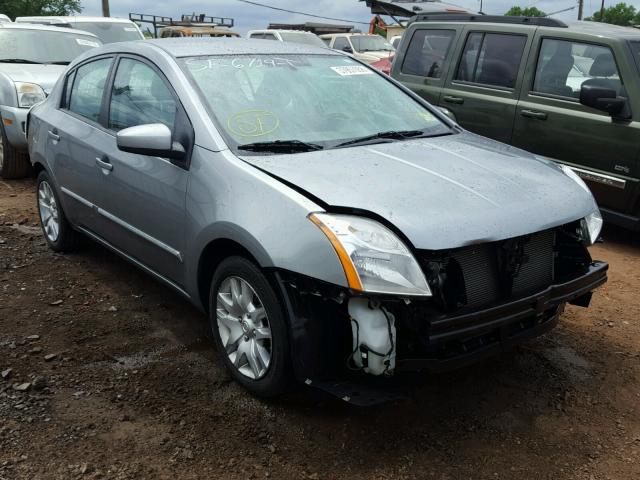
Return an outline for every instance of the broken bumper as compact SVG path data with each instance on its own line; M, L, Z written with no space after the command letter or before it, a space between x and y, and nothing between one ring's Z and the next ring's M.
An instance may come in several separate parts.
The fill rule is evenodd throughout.
M533 295L491 308L460 315L431 320L427 340L428 354L419 358L402 358L399 354L396 371L416 371L424 370L434 372L448 370L461 367L510 348L524 341L538 336L550 330L556 325L566 303L573 303L583 306L588 305L592 291L607 281L608 264L601 262L593 262L588 268L587 273L568 282L553 285L542 291Z

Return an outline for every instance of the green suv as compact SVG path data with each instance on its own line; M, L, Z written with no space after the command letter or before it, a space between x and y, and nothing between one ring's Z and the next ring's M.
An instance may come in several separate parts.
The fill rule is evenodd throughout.
M565 23L549 18L505 17L459 14L413 16L408 26L393 62L392 76L419 95L443 110L469 131L513 145L568 165L590 185L606 220L636 231L640 229L640 30L592 22Z

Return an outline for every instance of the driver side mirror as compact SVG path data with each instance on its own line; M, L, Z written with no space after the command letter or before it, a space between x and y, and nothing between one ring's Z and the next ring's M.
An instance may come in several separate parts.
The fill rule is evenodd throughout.
M613 117L619 117L623 112L627 104L627 99L623 97L618 97L616 90L610 88L593 85L582 85L580 93L580 103L584 105L607 113Z
M159 124L147 124L130 127L119 131L116 135L117 146L119 150L126 152L144 155L154 156L178 160L183 159L186 153L184 148L180 143L172 141L172 132L166 125L158 123Z

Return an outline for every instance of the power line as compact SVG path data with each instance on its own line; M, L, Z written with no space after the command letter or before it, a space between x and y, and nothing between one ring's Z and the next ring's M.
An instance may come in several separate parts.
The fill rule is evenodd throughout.
M247 0L237 0L237 1L248 4L261 7L284 12L289 13L301 15L320 19L337 21L349 23L354 23L358 24L369 25L369 22L365 22L349 20L337 18L321 16L313 14L291 10L286 9L263 4Z

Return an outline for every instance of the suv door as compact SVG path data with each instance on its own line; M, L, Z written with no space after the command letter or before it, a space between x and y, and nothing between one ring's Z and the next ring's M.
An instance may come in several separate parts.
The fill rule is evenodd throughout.
M489 29L480 29L474 25L470 25L464 30L465 42L458 48L457 65L449 71L445 86L440 97L440 105L452 111L461 125L472 132L507 143L511 141L513 125L520 88L524 74L522 66L525 62L532 42L534 30L526 27L521 29L496 26Z
M627 96L626 79L619 66L629 64L623 57L627 52L619 48L616 42L608 43L604 37L600 43L587 43L578 37L572 39L569 33L566 38L541 32L536 36L534 53L531 58L516 118L513 144L524 149L571 165L588 183L601 207L626 212L638 187L636 159L639 152L637 111L635 122L613 119L607 114L579 104L580 89L583 83L601 84L615 88L620 96Z
M435 105L439 104L442 90L453 59L456 43L464 27L460 25L449 25L440 27L420 26L406 33L405 46L403 45L393 64L392 76L424 99Z
M183 255L185 247L185 198L189 173L185 165L174 164L168 159L124 152L117 148L116 133L125 128L144 124L163 123L171 129L175 138L180 138L182 130L189 130L192 138L192 128L186 113L168 82L155 66L137 57L122 56L118 59L110 93L107 98L107 110L105 116L105 126L110 132L109 142L100 159L100 177L99 194L96 202L101 211L99 233L102 238L131 257L179 286L183 285Z
M96 228L97 216L94 207L99 186L95 163L101 152L107 145L107 135L99 124L105 90L113 61L113 57L107 56L80 65L65 77L65 88L59 109L52 111L48 133L47 150L52 153L48 157L54 159L53 168L54 175L62 193L66 213L74 224L92 231Z

